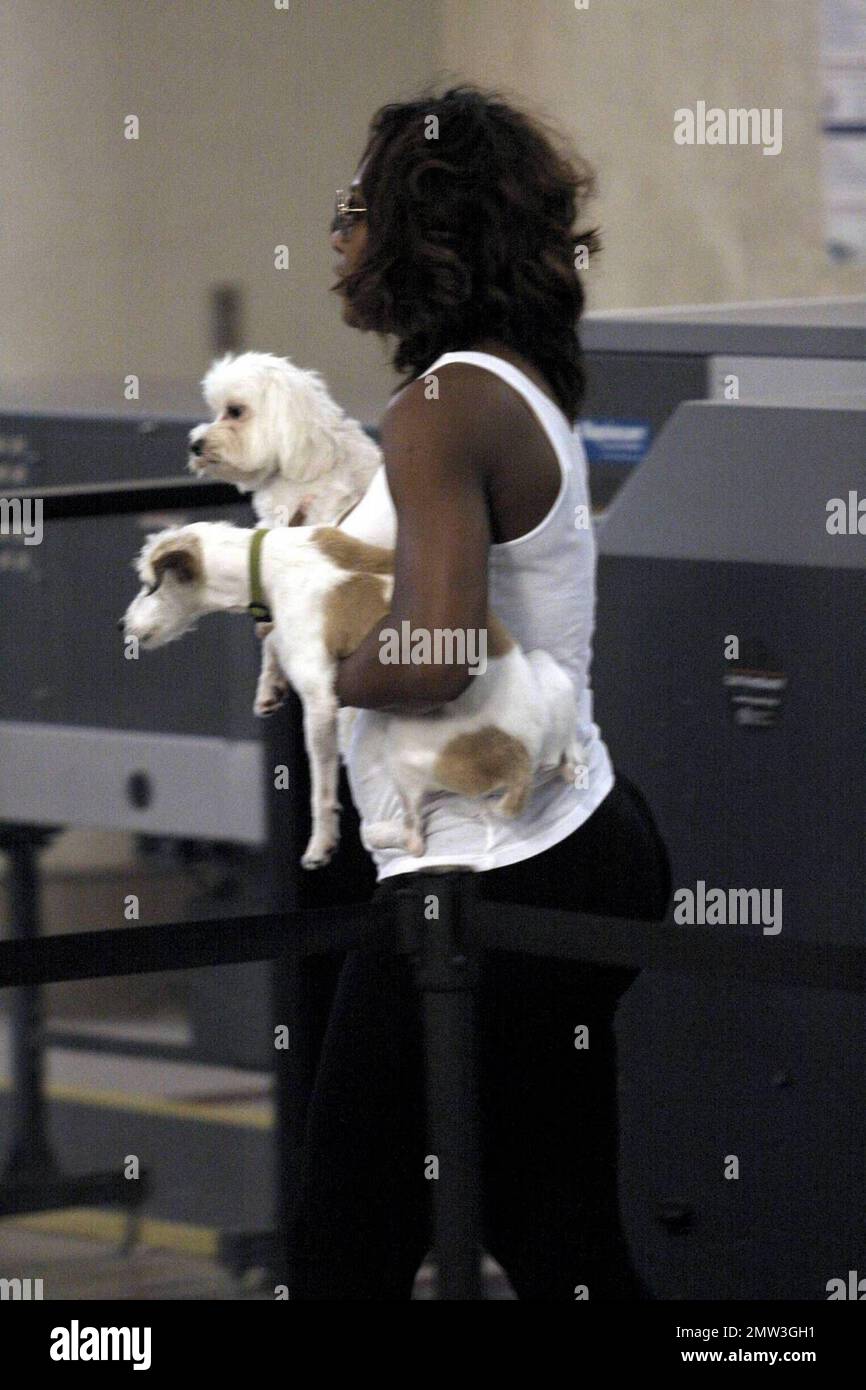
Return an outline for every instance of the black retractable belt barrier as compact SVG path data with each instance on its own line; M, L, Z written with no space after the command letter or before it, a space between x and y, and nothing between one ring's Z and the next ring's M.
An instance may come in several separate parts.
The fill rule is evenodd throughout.
M396 951L412 958L424 1009L429 1151L439 1159L442 1180L435 1185L435 1244L439 1265L439 1298L478 1299L479 1179L473 1013L481 953L489 949L710 976L747 977L770 984L862 991L866 986L866 947L721 937L712 929L609 918L483 901L477 894L472 872L456 870L418 876L416 887L370 905L151 927L127 928L36 940L0 942L0 987L100 976L121 975L285 957L291 941L290 959L297 965L310 955L351 948ZM425 915L424 902L429 893L438 899L438 920Z
M720 940L718 929L584 914L476 899L472 905L473 923L480 949L501 951L714 977L749 978L770 984L861 992L866 988L866 946L785 941L778 938ZM286 950L287 933L296 933L297 955L304 957L370 945L380 924L388 923L392 942L405 939L405 926L397 938L395 892L391 900L362 905L129 928L115 928L45 937L32 942L0 941L0 987L148 973L275 959ZM471 876L466 870L445 870L436 880L444 886L449 879L465 881Z

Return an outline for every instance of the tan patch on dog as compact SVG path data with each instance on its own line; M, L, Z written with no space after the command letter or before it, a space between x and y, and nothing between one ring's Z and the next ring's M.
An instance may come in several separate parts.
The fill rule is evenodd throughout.
M388 612L389 601L386 595L386 583L378 574L362 573L347 578L326 598L324 633L327 650L332 657L343 658L355 650L375 625Z
M391 574L394 569L394 550L371 545L347 534L334 527L323 527L316 528L312 539L324 555L340 568L360 573Z
M324 555L341 568L361 574L394 574L394 550L368 544L344 533L335 527L318 527L312 539ZM502 657L517 644L504 623L488 609L486 624L487 638L487 656Z
M202 546L198 536L192 535L179 539L175 537L166 537L163 541L157 542L147 557L153 571L155 581L159 583L166 572L172 572L182 582L189 583L202 580L204 576L204 568Z
M532 772L528 751L520 740L494 726L486 726L474 732L456 735L441 751L433 767L433 777L444 789L472 797L479 797L503 787L505 794L499 808L504 815L518 815L525 804L531 782Z

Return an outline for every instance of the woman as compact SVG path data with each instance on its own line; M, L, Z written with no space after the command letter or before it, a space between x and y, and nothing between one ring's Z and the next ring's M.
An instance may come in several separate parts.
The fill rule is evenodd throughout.
M365 730L365 710L430 711L457 697L473 678L465 665L384 665L379 659L381 628L482 630L488 602L524 647L551 651L574 681L588 766L586 785L540 780L524 813L512 822L481 814L480 804L446 793L428 801L425 856L417 860L401 850L376 851L377 897L412 883L412 873L442 864L466 865L478 871L480 893L489 899L636 918L663 918L671 889L667 856L640 792L614 769L593 714L588 680L595 601L595 545L588 519L586 461L574 427L584 386L576 324L583 306L578 250L595 250L595 234L576 236L573 225L592 183L588 170L558 151L548 131L497 96L464 86L378 111L361 163L347 196L340 196L332 234L345 322L398 340L392 363L407 381L392 399L381 427L384 466L343 528L373 543L397 546L392 610L338 670L340 703L359 708L348 758L349 782L363 823L395 818L400 805ZM487 960L479 1000L479 1085L482 1127L484 1245L503 1265L520 1300L573 1301L578 1284L595 1300L642 1296L620 1227L617 1193L617 1094L613 1018L618 1000L638 972L498 954ZM293 1236L293 1299L409 1299L415 1273L431 1242L419 1009L406 959L350 952L338 981L309 1112L305 1171ZM589 1048L575 1048L575 1028L589 1026Z

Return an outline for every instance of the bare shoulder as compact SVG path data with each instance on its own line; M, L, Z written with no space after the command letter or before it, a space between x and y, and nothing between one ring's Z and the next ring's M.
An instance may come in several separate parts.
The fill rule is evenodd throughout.
M513 441L513 431L526 423L520 400L506 382L492 372L473 364L457 362L443 365L434 372L411 382L389 405L381 423L381 437L386 466L407 463L414 456L433 451L444 459L463 460L463 467L482 466L508 440Z

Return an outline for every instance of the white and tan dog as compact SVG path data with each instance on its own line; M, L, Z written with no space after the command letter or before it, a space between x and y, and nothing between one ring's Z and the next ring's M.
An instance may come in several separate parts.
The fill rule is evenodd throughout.
M422 800L428 792L447 791L475 798L500 793L491 810L512 817L523 811L537 772L557 772L571 782L583 753L575 739L577 712L571 679L546 652L523 653L501 623L490 613L486 630L487 662L460 696L427 715L407 716L377 713L382 752L402 801L404 820L364 827L368 848L395 846L420 856L424 849ZM388 610L393 586L393 552L366 544L331 526L270 529L264 537L260 560L261 585L274 621L273 637L281 665L302 702L305 740L311 774L312 834L301 862L308 869L327 863L338 842L338 703L334 688L337 660L350 654ZM245 612L250 598L250 554L253 531L223 523L200 522L149 536L134 566L144 586L125 612L124 631L144 648L158 647L185 634L206 612Z
M238 355L228 354L212 364L202 381L203 393L214 418L190 431L188 468L198 476L234 483L242 493L251 493L253 509L261 524L270 527L339 523L363 496L382 459L381 451L357 421L347 416L331 396L318 372L300 368L285 357L251 351ZM255 711L260 717L272 714L284 699L288 689L267 624L259 624L257 631L264 641Z

